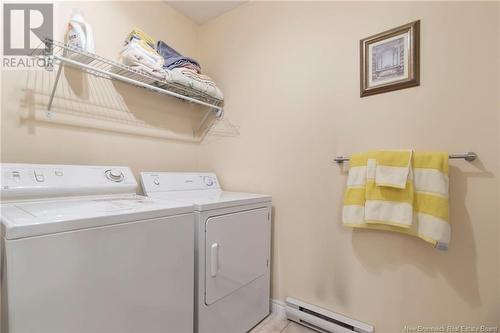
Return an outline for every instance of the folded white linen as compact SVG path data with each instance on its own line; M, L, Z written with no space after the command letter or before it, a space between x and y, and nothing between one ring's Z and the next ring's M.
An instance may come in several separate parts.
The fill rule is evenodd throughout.
M217 99L223 100L223 94L221 90L215 85L215 83L206 76L201 76L195 73L191 70L182 68L176 68L170 71L170 81L181 84L204 93Z
M138 65L129 66L133 69L139 72L152 76L158 80L166 80L169 75L169 73L168 73L162 69L156 70L158 69L153 69L142 64L136 64Z
M158 71L162 70L163 59L159 55L155 55L145 50L138 44L133 42L130 42L123 48L120 54L120 61L124 64L130 66L135 66L141 64L150 68Z

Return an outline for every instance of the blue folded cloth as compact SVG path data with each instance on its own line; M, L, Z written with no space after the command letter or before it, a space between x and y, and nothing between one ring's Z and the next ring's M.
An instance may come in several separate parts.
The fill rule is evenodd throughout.
M181 54L161 40L158 40L156 49L158 53L163 57L165 61L163 67L171 70L178 67L183 67L186 65L190 65L196 67L198 72L201 72L201 68L198 62L191 58L183 56Z

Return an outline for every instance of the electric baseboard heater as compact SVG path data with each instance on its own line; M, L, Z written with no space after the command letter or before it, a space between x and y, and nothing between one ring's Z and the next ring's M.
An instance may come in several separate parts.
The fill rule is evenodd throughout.
M321 308L311 304L306 303L290 297L286 299L286 305L285 309L287 318L300 324L308 327L314 330L324 333L351 333L355 332L360 333L374 333L374 327L370 325Z

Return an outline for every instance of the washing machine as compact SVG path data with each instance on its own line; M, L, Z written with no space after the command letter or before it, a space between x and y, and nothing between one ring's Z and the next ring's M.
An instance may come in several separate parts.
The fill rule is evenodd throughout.
M158 200L136 195L137 182L128 167L14 164L1 164L1 292L2 332L51 332L193 332L194 217L193 205L176 201Z
M195 208L195 246L195 333L243 333L248 331L269 314L270 310L270 255L271 223L271 197L267 195L222 191L215 173L189 173L143 172L141 177L144 193L152 198L174 200L193 204Z

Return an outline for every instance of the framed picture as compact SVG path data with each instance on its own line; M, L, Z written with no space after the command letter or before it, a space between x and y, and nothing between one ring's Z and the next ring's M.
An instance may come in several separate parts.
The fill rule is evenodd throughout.
M360 41L360 96L362 97L411 87L419 85L420 58L419 45L419 35L420 21L415 21L393 29L371 36Z

